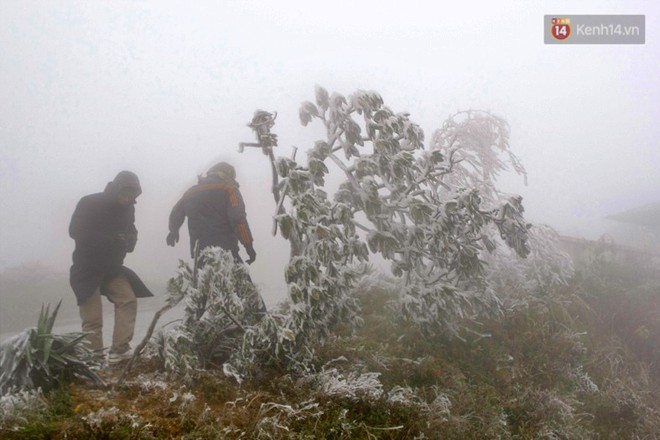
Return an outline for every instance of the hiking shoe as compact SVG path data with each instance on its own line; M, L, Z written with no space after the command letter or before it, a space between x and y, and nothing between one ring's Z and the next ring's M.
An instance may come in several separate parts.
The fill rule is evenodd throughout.
M111 364L116 364L129 359L132 357L132 353L130 349L127 349L127 350L121 353L115 352L110 352L108 356L108 363Z

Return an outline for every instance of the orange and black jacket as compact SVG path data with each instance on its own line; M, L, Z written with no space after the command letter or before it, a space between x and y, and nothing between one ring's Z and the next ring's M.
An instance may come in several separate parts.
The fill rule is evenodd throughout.
M245 206L236 181L230 180L224 180L214 176L200 179L199 183L188 190L172 209L169 219L169 232L178 232L187 216L190 239L191 257L194 252L195 242L199 241L200 250L210 246L219 246L228 251L238 260L238 244L239 240L244 246L251 246L253 240L246 217Z

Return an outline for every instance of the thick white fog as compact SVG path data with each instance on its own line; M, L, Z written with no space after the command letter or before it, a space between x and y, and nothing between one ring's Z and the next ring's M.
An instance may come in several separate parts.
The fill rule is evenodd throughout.
M138 247L125 263L148 279L164 279L174 273L179 258L188 258L187 231L175 249L164 245L170 208L199 175L220 159L235 163L258 255L250 271L270 304L284 296L281 272L288 254L287 244L270 236L274 210L269 163L258 150L238 154L238 142L253 140L247 124L255 109L278 110L279 155L289 155L292 144L304 149L323 136L320 126L301 127L297 117L300 101L313 100L315 84L347 95L359 89L376 89L394 111L407 111L425 131L427 140L449 115L461 109L490 110L510 122L512 148L528 170L528 187L519 176L501 176L504 190L522 194L529 221L550 224L565 235L596 239L606 228L604 216L660 200L660 89L659 4L649 1L530 2L507 0L456 3L360 1L310 2L188 2L4 1L0 3L0 271L38 261L58 272L68 272L73 244L67 233L69 218L80 196L100 191L122 169L135 171L141 179L143 191L137 205ZM646 14L646 45L543 45L544 14Z

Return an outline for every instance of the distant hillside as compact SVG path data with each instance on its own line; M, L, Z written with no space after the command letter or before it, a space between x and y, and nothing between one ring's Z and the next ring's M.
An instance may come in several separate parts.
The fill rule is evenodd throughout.
M28 264L6 270L0 274L0 333L18 331L36 322L42 304L50 303L54 305L62 299L62 304L60 312L60 319L65 320L79 316L75 300L68 281L68 273L59 273L39 264Z

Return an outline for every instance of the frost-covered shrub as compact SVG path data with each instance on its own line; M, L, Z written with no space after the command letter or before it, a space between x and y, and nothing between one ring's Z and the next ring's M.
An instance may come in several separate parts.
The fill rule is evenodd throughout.
M14 392L10 392L0 397L0 430L9 430L13 427L26 422L31 415L43 411L47 408L48 404L41 390L22 390Z
M322 394L333 397L337 397L350 400L357 400L361 399L374 400L380 399L384 394L382 384L379 379L380 373L371 372L363 373L354 372L342 373L336 369L332 368L323 371L316 376L316 380L319 388Z
M42 307L37 326L27 329L21 333L3 342L0 346L0 395L19 389L37 389L50 390L68 382L78 377L82 377L97 383L104 383L94 370L98 367L98 361L91 350L87 349L83 344L85 334L81 333L53 334L52 331L60 305L60 302L50 314L48 306Z
M543 439L590 438L589 434L581 423L579 411L581 403L569 395L561 395L554 391L529 388L519 390L518 394L507 404L508 420L511 430L521 437Z
M317 422L323 415L323 411L317 402L311 400L295 404L290 405L273 402L262 403L259 410L257 424L256 422L254 437L258 439L297 438L302 438L302 436L296 436L288 425L296 424Z
M591 394L599 392L600 390L598 386L592 379L586 371L584 371L583 366L577 366L569 375L577 391Z
M361 321L358 315L358 302L351 288L360 273L349 266L336 268L337 278L332 278L323 273L328 267L312 265L310 260L299 257L289 264L288 276L290 280L301 278L304 283L290 283L291 304L285 313L267 313L257 325L247 327L240 346L225 366L225 373L237 378L252 374L261 369L272 368L284 371L309 372L314 358L315 347L324 342L339 324L358 325Z
M523 210L520 197L503 193L498 188L496 178L500 173L511 170L527 179L527 173L519 159L511 151L509 143L510 129L506 121L491 113L478 111L463 111L451 116L433 136L431 143L432 148L451 158L451 171L443 176L442 183L447 190L445 197L460 188L477 189L482 200L481 209L515 210L522 217ZM507 231L505 227L500 227L499 234L496 227L497 221L484 227L484 248L493 252L480 251L479 256L486 262L485 273L489 287L494 290L497 296L507 298L514 293L519 301L527 295L566 284L574 272L571 258L558 247L558 234L548 225L527 225L527 232L520 234L520 230ZM521 253L517 250L523 244L528 252ZM501 246L502 241L510 246ZM526 243L518 243L522 239Z
M510 302L526 302L530 294L536 296L547 293L560 286L566 286L575 272L570 256L558 247L559 237L556 231L547 225L533 225L528 232L528 239L530 254L524 259L504 248L500 248L492 254L484 253L484 259L487 264L488 280L499 297Z
M195 370L213 367L219 368L240 343L244 330L256 324L263 316L263 302L244 265L235 263L232 254L217 247L204 249L197 258L193 267L184 262L180 263L178 275L170 280L168 286L168 302L174 304L185 300L184 318L181 323L163 333L157 341L158 350L167 369L183 376L191 375Z
M313 358L313 347L333 332L333 326L343 322L357 321L357 300L348 291L362 273L347 264L345 258L338 259L331 256L324 259L317 254L318 248L324 246L322 240L314 247L306 247L303 254L292 259L287 270L292 303L286 313L264 313L262 300L250 278L245 266L234 262L231 254L218 248L203 250L197 261L205 262L191 266L181 261L178 275L170 280L168 287L168 303L175 304L184 299L186 304L183 322L161 334L156 341L159 353L167 369L183 376L192 376L196 370L212 367L223 368L226 374L239 380L263 368L305 371ZM310 229L321 229L324 225L317 220L324 214L317 214L315 222L307 225ZM333 278L322 272L332 265ZM311 264L317 256L321 264ZM327 245L332 246L330 238Z
M81 418L83 428L86 435L91 438L125 438L129 432L136 436L143 430L146 438L152 438L149 424L144 422L140 417L135 414L123 411L116 407L112 407L108 409L102 408L97 411L91 412Z

